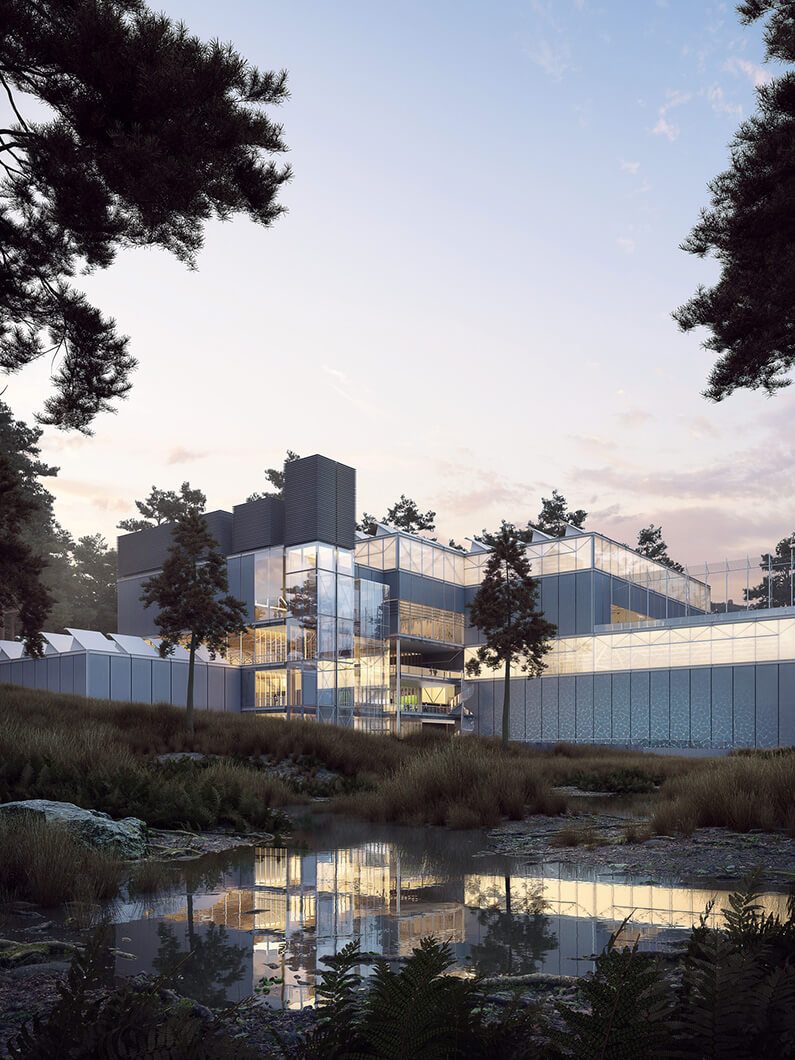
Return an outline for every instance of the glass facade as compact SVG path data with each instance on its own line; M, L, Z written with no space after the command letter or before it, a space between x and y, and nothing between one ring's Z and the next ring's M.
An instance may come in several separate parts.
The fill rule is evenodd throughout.
M353 552L317 542L294 547L265 549L253 555L254 624L242 634L230 637L228 659L233 665L252 668L250 679L243 682L243 708L286 717L325 720L375 730L390 728L389 675L387 585L356 579Z
M718 615L702 623L669 624L644 629L579 637L564 637L553 640L547 656L544 676L721 665L768 662L795 658L795 617L739 621L730 613L728 622ZM467 658L474 656L476 648L466 648ZM492 679L494 675L484 670L482 679Z
M398 604L399 636L413 637L457 645L464 645L465 615L456 612L435 608L401 599Z

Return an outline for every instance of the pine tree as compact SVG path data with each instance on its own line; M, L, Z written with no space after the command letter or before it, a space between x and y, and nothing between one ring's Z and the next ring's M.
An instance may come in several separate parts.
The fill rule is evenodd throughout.
M793 570L795 566L795 533L779 541L773 554L762 554L759 566L765 573L760 583L745 591L746 599L752 608L761 609L772 607L791 606L795 594Z
M201 490L191 488L189 482L185 481L181 485L179 493L172 490L162 490L153 486L146 500L134 502L142 518L129 518L118 522L117 527L128 532L134 532L177 520L185 513L192 510L202 514L206 504L206 496Z
M792 205L795 200L795 74L790 70L756 89L758 111L740 125L730 146L731 167L710 182L711 201L681 248L699 257L714 256L720 264L720 277L711 289L700 285L691 299L672 314L686 333L700 326L709 330L703 346L718 355L703 395L718 402L739 388L762 389L771 394L790 383L785 374L795 365L795 299L795 228ZM795 6L791 0L747 0L737 8L745 26L770 14L764 36L767 60L791 64L795 61Z
M582 529L588 513L584 510L569 511L566 498L554 488L551 498L542 498L542 508L534 524L528 524L553 537L565 537L565 529L567 524Z
M143 583L141 599L146 607L157 605L159 610L155 618L161 637L159 652L163 658L173 653L175 646L186 643L189 653L189 666L186 711L187 729L193 733L195 653L202 643L214 654L226 655L228 634L245 631L246 605L229 594L226 560L211 533L203 516L193 508L182 514L172 530L173 542L161 572Z
M5 452L0 451L0 617L10 610L16 613L28 654L35 656L43 655L41 631L53 600L43 584L42 574L46 561L25 542L22 532L25 525L36 512L36 504L26 492L23 477Z
M495 671L501 664L504 669L504 686L502 740L507 747L510 731L510 682L512 665L516 665L529 677L539 677L544 669L544 656L549 649L549 641L557 632L556 627L544 619L542 611L538 607L538 581L531 576L531 567L525 549L527 533L504 521L499 530L492 534L484 533L482 540L491 550L484 572L484 577L469 608L469 622L485 636L485 643L478 647L474 658L467 662L467 673L478 676L484 666Z
M637 543L635 547L635 551L680 573L684 573L684 567L668 555L667 545L662 537L662 527L651 525L638 531Z
M102 534L81 536L75 543L71 551L74 591L68 603L69 621L62 624L107 633L117 630L117 584L116 551L109 548Z
M252 501L271 496L274 497L279 497L283 496L285 480L285 468L288 463L301 459L300 455L292 450L288 449L281 469L271 467L266 469L264 473L266 478L273 488L272 491L263 493L255 492L249 495L245 500Z
M396 529L413 534L417 534L422 531L435 531L435 525L436 511L430 510L422 513L414 500L401 494L400 498L391 506L380 520L365 511L356 527L359 531L374 536L377 529L377 523L381 522Z
M143 0L0 0L0 82L15 117L0 132L0 249L0 367L14 373L42 356L57 361L53 394L45 401L41 422L89 433L92 420L128 393L135 364L126 338L71 282L80 271L107 268L122 247L160 246L192 267L202 245L205 222L241 214L266 227L284 211L275 198L291 172L271 159L285 151L281 127L266 116L265 109L287 99L286 73L260 72L227 44L200 41L182 24L149 10Z

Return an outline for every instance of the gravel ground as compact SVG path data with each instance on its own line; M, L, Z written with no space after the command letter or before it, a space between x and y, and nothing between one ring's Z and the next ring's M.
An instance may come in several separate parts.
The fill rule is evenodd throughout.
M520 856L528 861L569 863L595 869L643 876L647 880L664 883L674 880L693 883L705 879L736 882L758 867L762 867L763 881L776 886L790 885L795 879L795 839L784 833L737 833L721 828L698 829L691 837L656 836L644 842L629 843L624 836L628 818L601 813L595 814L580 813L554 818L534 816L519 822L511 822L490 831L488 852ZM561 830L572 828L592 841L587 844L563 847L555 844Z

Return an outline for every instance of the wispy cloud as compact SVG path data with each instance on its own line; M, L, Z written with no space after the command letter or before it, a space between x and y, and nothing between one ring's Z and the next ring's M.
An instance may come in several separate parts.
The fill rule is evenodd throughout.
M570 46L565 42L561 41L553 43L544 37L537 41L533 47L527 50L528 57L547 74L555 80L560 80L565 72L572 69Z
M770 83L773 79L770 72L748 60L733 55L724 65L725 70L737 76L744 75L757 87Z
M620 167L622 171L626 171L634 175L637 174L640 167L640 162L633 162L620 159Z
M675 90L669 90L666 95L666 102L658 108L658 120L652 131L654 135L664 135L671 141L676 140L680 133L679 126L668 118L668 112L674 108L684 105L692 98L692 93Z
M707 89L706 94L712 108L716 113L723 113L739 117L742 115L742 105L729 102L726 98L723 90L719 84L715 83Z
M93 507L103 511L114 512L126 512L134 507L132 500L121 496L116 488L79 480L59 478L52 480L51 487L57 498L68 497L86 501Z
M615 415L620 424L626 428L633 429L655 418L651 413L637 406L632 406Z
M190 450L181 446L177 446L172 448L168 454L165 462L167 465L180 464L202 459L208 455L207 451Z
M562 25L556 16L556 5L550 0L531 0L531 8L538 18L538 33L532 45L525 49L527 56L549 76L556 80L561 80L564 74L574 68L569 40ZM581 11L584 6L575 0L575 4Z
M720 437L722 433L718 427L706 416L691 416L679 415L677 419L687 430L692 437L699 440L705 437Z
M322 370L329 379L329 386L332 391L370 416L378 415L380 411L373 401L360 393L362 387L360 383L353 379L340 369L323 364Z
M617 243L626 254L633 254L635 250L635 242L633 239L626 237L618 237L616 241Z

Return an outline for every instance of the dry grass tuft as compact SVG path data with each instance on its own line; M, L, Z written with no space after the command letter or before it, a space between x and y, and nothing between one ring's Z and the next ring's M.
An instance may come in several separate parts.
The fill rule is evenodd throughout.
M590 850L595 849L605 843L604 839L599 835L598 831L589 825L578 827L568 825L563 828L550 839L550 845L559 848L582 846Z
M504 752L494 743L466 737L444 740L411 756L378 786L377 790L339 798L333 803L336 810L355 814L374 821L389 821L409 825L445 825L452 828L492 827L505 817L518 820L528 813L556 814L565 810L566 802L562 796L552 793L528 760Z
M692 833L698 827L725 827L740 832L758 829L769 831L785 829L795 836L795 755L753 756L748 755L714 760L694 773L669 780L660 791L660 802L652 817L651 826L656 834Z
M109 854L86 847L73 836L65 826L27 815L0 823L0 891L7 900L25 900L48 908L68 902L90 903L115 896L119 891L120 864Z

